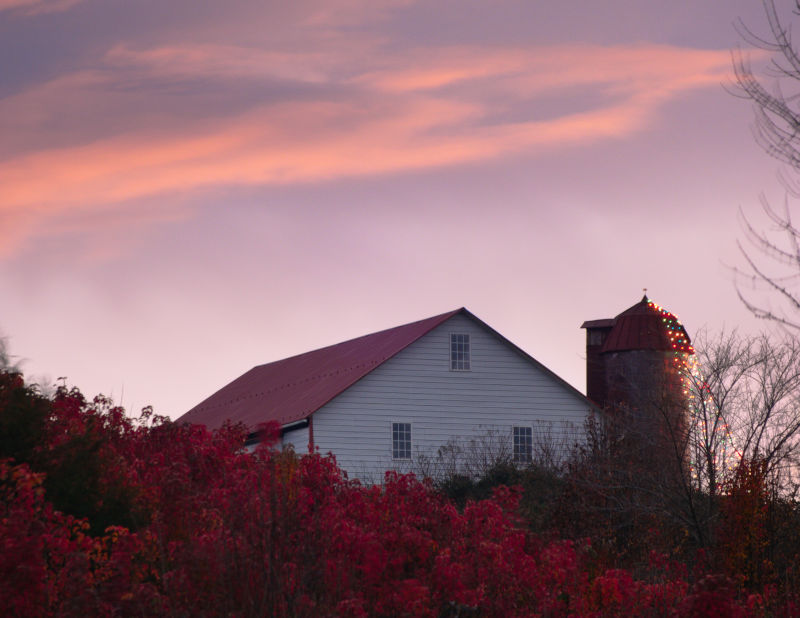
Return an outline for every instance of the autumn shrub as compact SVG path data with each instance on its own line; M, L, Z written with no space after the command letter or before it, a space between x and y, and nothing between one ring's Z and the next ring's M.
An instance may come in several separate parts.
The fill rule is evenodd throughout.
M721 509L717 548L722 567L729 576L738 578L747 589L761 589L775 582L776 574L772 558L771 511L775 508L777 501L769 486L768 461L758 460L741 460L734 475L725 486Z
M527 528L531 531L544 534L557 533L559 524L556 518L556 507L565 489L566 480L559 470L531 463L525 467L508 461L501 461L492 466L480 477L474 479L465 475L455 474L438 480L434 485L462 511L468 501L479 501L491 498L495 490L500 487L519 487L521 491L518 510Z
M526 519L526 497L537 489L560 491L558 483L533 471L498 470L458 507L432 485L411 475L388 473L381 485L365 485L347 478L331 456L277 450L278 427L263 427L263 443L251 454L244 451L245 428L229 425L215 432L146 415L134 421L104 398L86 401L78 391L63 389L47 404L18 381L10 381L11 391L0 391L0 427L11 405L47 407L35 445L27 451L30 464L8 458L0 462L0 606L10 616L448 616L757 615L766 608L789 608L755 591L744 592L737 578L705 579L702 572L695 583L668 554L651 553L652 567L644 576L608 563L593 539L558 540L532 533Z

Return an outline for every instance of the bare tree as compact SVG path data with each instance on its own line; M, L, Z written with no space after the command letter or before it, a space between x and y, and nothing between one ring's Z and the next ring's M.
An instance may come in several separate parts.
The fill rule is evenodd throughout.
M767 86L753 71L749 56L738 49L734 52L733 65L740 93L753 102L756 115L755 135L758 142L769 154L795 168L800 168L800 101L796 98L800 90L800 57L792 44L792 22L800 16L800 0L788 1L788 10L780 11L773 0L762 0L769 30L765 35L759 34L742 22L737 25L744 42L773 54L767 73L773 83Z
M786 193L784 203L780 211L771 205L762 194L761 200L762 208L772 227L771 233L759 231L745 216L741 216L747 247L740 242L739 247L748 267L747 272L734 267L738 297L756 317L772 321L792 331L800 330L800 288L800 230L793 225L790 200L800 196L785 180ZM759 290L766 292L776 301L755 300L753 294ZM768 258L768 266L760 266L757 254Z
M711 336L701 333L695 339L697 354L688 356L678 365L677 376L665 374L664 389L650 383L634 406L619 405L588 424L585 445L569 476L574 486L571 508L578 509L577 522L597 522L610 532L623 551L632 551L653 525L660 527L673 542L689 542L690 546L711 547L714 543L714 532L722 494L742 460L765 462L771 486L780 487L785 494L794 495L799 485L796 475L800 461L800 343L792 337L741 337L736 332Z
M730 476L739 460L759 460L765 463L768 473L784 490L793 491L796 487L795 471L800 460L800 343L792 336L761 336L745 338L734 332L711 338L702 333L696 338L699 360L697 371L687 373L687 383L692 394L690 414L692 427L690 447L694 463L693 474L701 489L713 495Z
M750 55L737 48L733 54L733 64L737 85L736 93L752 101L755 114L754 134L757 142L769 154L796 171L800 171L800 57L793 41L792 25L800 20L800 0L787 1L784 6L777 6L774 0L762 0L767 21L767 33L759 34L742 22L737 26L742 38L749 45L771 53L771 61L760 78L753 68ZM772 229L770 233L758 230L749 219L742 217L748 248L739 243L750 272L736 271L738 295L748 308L758 317L772 320L792 329L800 329L800 293L797 288L800 278L800 246L798 232L791 215L790 201L798 198L798 190L789 179L782 178L786 193L782 208L773 207L762 195L762 207ZM753 300L752 292L744 292L747 287L765 289L778 298L777 302L769 303ZM765 255L772 264L768 267L760 266L757 254Z
M553 424L544 420L533 423L531 451L527 457L515 459L511 432L509 428L488 428L482 433L473 437L453 438L433 451L416 450L410 470L422 477L439 480L461 476L474 480L483 477L492 469L499 466L511 466L523 468L532 466L558 473L562 472L568 459L573 453L577 436L576 428L569 423Z
M705 345L702 394L696 399L698 419L717 432L715 440L720 440L719 422L730 436L739 455L748 459L763 458L774 483L785 491L797 489L800 426L798 365L800 358L795 332L800 329L800 229L795 224L792 211L795 200L800 199L800 185L795 177L781 177L786 193L780 208L770 204L763 195L760 202L771 229L764 233L743 216L746 246L739 245L748 267L748 272L736 271L738 295L755 316L775 322L783 327L781 340L763 337L753 340L743 340L733 335ZM790 171L800 172L800 53L793 37L793 28L800 24L800 0L762 0L767 27L760 33L740 21L738 29L745 43L771 54L770 63L757 75L749 56L740 49L734 52L733 63L739 94L752 101L755 113L755 138L765 151L788 166ZM724 470L711 462L718 454L719 444L696 443L697 460L705 462L704 482L713 491ZM755 301L752 290L760 288L769 292L769 301Z

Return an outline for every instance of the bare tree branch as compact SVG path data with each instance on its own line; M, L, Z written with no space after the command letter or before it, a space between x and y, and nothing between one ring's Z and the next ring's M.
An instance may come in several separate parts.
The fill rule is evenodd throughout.
M757 142L767 153L788 165L793 170L800 171L800 55L793 41L793 24L800 15L800 0L791 1L791 11L780 9L774 0L762 0L767 22L767 34L759 35L741 21L736 26L744 42L772 54L771 62L762 76L757 74L751 61L751 55L739 48L731 52L736 84L735 94L752 101L755 116L754 135ZM784 179L786 193L782 210L778 211L769 204L764 196L761 197L762 210L776 230L769 234L756 230L749 218L741 216L748 249L740 243L739 248L747 264L749 273L734 268L739 298L756 317L773 321L791 329L800 329L800 289L800 231L792 222L790 196L798 198L798 192ZM742 289L747 282L754 287L761 286L776 296L783 309L772 309ZM765 267L758 255L765 257L780 270Z

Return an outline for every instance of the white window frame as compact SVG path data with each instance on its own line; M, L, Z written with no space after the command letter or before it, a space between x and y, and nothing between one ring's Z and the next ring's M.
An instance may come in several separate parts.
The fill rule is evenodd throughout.
M409 461L411 458L413 439L412 422L394 421L391 423L392 455L392 459L396 461Z
M512 458L515 463L531 463L533 454L533 431L531 426L514 426L512 429Z
M457 332L450 333L449 360L450 371L458 372L471 371L471 338L469 333ZM458 357L460 352L461 358Z

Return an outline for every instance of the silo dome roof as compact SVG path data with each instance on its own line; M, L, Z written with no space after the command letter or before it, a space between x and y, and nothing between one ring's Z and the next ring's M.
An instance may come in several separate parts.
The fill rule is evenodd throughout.
M603 344L600 353L634 350L650 350L694 353L689 336L681 323L676 316L652 301L645 295L641 301L614 317L614 324Z

